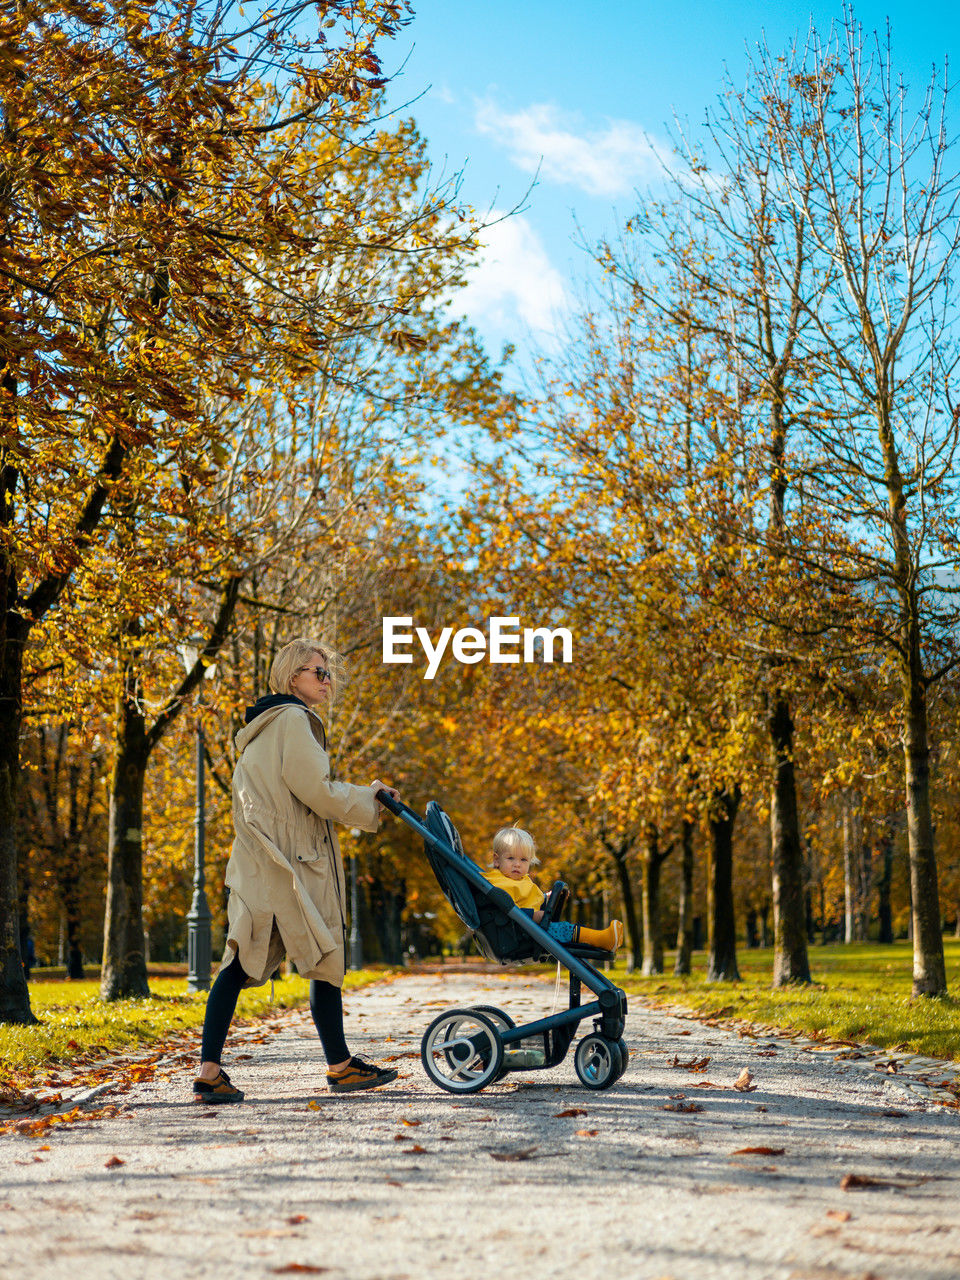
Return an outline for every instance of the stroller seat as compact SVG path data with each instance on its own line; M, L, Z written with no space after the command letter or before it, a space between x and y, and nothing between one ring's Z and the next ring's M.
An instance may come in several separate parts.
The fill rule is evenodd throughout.
M490 886L487 892L476 887L466 875L460 873L454 863L440 855L427 843L425 850L441 889L465 925L469 928L480 951L489 960L503 964L529 962L552 962L557 958L547 952L506 914L515 904L504 891ZM426 808L425 825L449 846L463 862L475 871L479 870L465 855L458 832L446 813L434 800ZM586 944L570 943L564 946L570 954L588 962L603 963L614 959L613 953ZM553 909L558 912L567 896L566 886L558 881L544 904L548 912L551 901L559 904ZM550 915L546 913L541 927L546 928ZM500 906L497 900L506 899Z

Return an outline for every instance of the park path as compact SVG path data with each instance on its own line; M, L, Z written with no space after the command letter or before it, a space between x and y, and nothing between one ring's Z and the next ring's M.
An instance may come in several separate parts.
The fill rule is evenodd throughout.
M513 1076L477 1095L455 1098L430 1084L418 1063L421 1032L444 1005L492 1002L523 1021L551 1010L554 984L529 971L477 974L442 970L401 976L347 995L351 1048L401 1068L399 1081L377 1092L333 1097L324 1092L322 1058L306 1014L298 1011L280 1018L271 1033L250 1028L230 1042L225 1063L248 1097L240 1107L203 1108L190 1102L191 1063L181 1054L170 1057L153 1076L113 1096L118 1112L36 1134L0 1136L0 1275L5 1280L241 1280L285 1274L325 1274L329 1280L404 1280L455 1273L611 1280L954 1280L960 1273L960 1117L899 1083L783 1042L741 1038L734 1030L632 1004L628 1020L629 1068L614 1089L597 1094L579 1086L571 1057L552 1071ZM732 1088L744 1068L753 1076L750 1092ZM111 1102L105 1092L89 1106Z

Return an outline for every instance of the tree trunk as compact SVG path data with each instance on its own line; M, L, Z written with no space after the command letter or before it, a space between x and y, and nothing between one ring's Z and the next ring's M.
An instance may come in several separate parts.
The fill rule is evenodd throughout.
M80 937L81 926L80 891L83 865L82 842L87 831L95 784L95 755L87 763L87 789L85 804L81 803L80 786L83 771L75 761L68 770L69 788L69 805L66 838L61 853L58 886L64 911L67 946L66 968L68 979L82 980L84 975Z
M746 914L746 945L748 949L756 949L759 944L758 940L757 923L758 914L755 907L750 907Z
M930 799L929 754L927 722L926 691L920 673L919 644L906 676L906 719L903 736L906 774L907 825L910 877L913 950L913 981L912 992L914 996L944 996L947 991Z
M82 919L80 908L80 879L78 865L77 850L71 850L69 856L71 860L58 877L58 886L64 913L64 925L67 945L66 968L68 978L82 980L84 976L82 953L80 942Z
M4 592L0 639L0 1023L29 1024L37 1022L30 1008L29 994L21 957L19 933L18 852L20 766L19 747L22 719L22 661L25 633L20 617L10 607L17 588L14 571L4 556L0 568ZM4 473L1 499L6 513L8 477Z
M101 998L105 1000L149 996L142 912L142 853L143 797L149 753L145 721L141 708L140 685L135 673L129 666L124 672L117 710L116 753L110 793L107 884L101 988Z
M693 873L694 869L693 824L684 818L681 831L682 853L681 881L678 911L678 922L677 945L674 972L676 976L690 975L691 969L693 942Z
M645 831L645 848L642 863L643 956L641 972L645 976L662 974L664 969L664 954L660 902L660 884L662 863L669 854L671 846L662 854L659 849L659 830L655 824L649 823Z
M862 813L862 798L851 792L845 792L842 801L842 824L844 867L844 942L849 942L866 940L869 917L869 851L864 839Z
M117 715L116 758L111 785L107 891L101 995L105 999L149 995L142 911L142 847L143 793L150 754L179 715L189 694L201 685L207 667L214 662L226 638L237 603L241 579L232 576L223 582L217 613L206 642L198 654L193 667L159 713L148 731L142 709L143 703L138 671L132 663L124 667ZM139 635L139 622L128 622L128 637Z
M879 943L892 944L894 940L891 897L894 833L892 826L888 826L883 832L880 839L881 868L878 880L878 903Z
M864 941L868 940L871 916L871 904L873 873L872 858L872 824L868 822L866 830L861 819L861 835L857 865L857 898L855 916L855 927L859 940Z
M637 960L641 953L643 942L637 910L635 893L627 858L633 844L633 837L628 837L616 844L611 844L601 834L601 840L611 856L615 866L623 904L629 948L627 960L627 972L633 972L637 967Z
M406 901L405 882L401 881L397 889L390 889L379 879L374 877L369 884L371 915L384 963L398 965L403 964L402 925L402 911Z
M788 703L781 691L773 693L768 723L773 756L774 778L771 799L771 831L774 932L774 954L773 987L795 983L811 982L807 945L803 850L800 842L793 760L793 723Z
M741 793L738 784L733 791L723 790L714 794L714 809L710 819L711 840L708 881L708 957L707 980L712 981L740 981L736 957L736 939L732 881L733 844L732 835Z

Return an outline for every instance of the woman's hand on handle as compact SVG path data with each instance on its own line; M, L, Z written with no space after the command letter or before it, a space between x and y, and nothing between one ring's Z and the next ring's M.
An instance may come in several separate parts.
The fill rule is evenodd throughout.
M374 780L371 785L374 791L375 798L379 791L385 791L395 801L399 803L401 799L399 792L397 790L378 780ZM385 806L378 801L378 810L381 815L385 810Z

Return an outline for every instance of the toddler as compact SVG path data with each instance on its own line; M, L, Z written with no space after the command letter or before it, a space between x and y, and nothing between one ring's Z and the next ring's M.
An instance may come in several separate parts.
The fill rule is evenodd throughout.
M527 831L514 826L500 829L493 840L493 869L483 872L484 877L493 885L506 891L518 906L533 918L536 923L541 923L543 915L542 905L546 897L529 876L530 866L539 864L533 838ZM559 921L549 923L546 931L561 944L580 943L593 946L606 951L614 951L623 943L623 924L614 918L603 931Z

